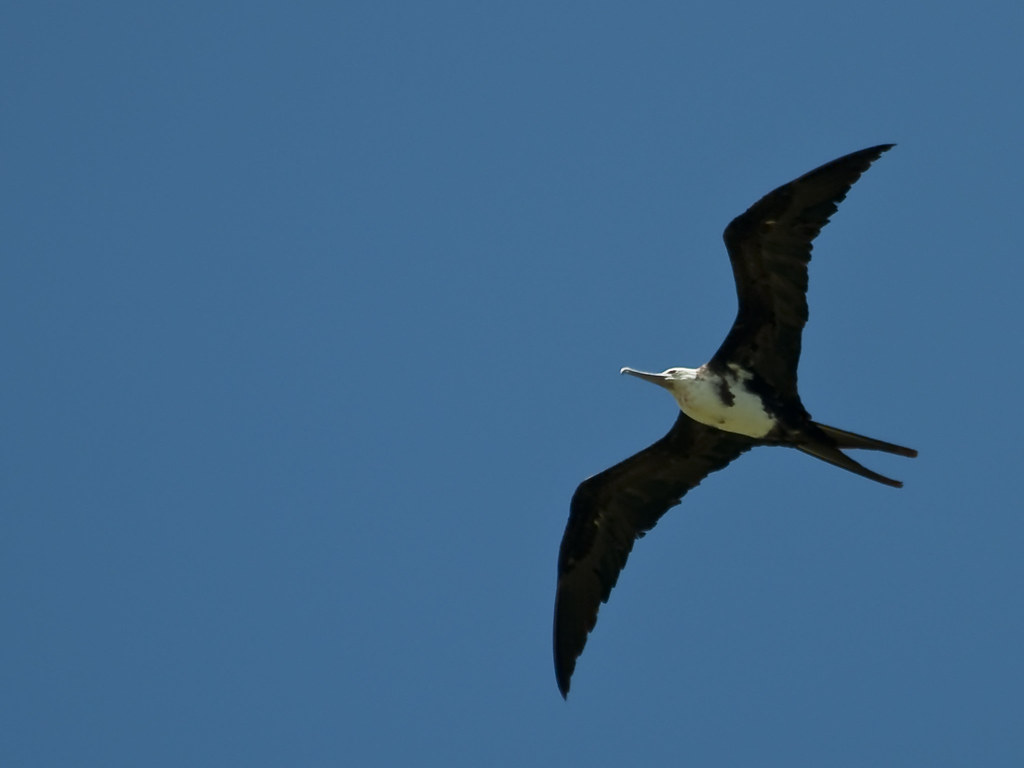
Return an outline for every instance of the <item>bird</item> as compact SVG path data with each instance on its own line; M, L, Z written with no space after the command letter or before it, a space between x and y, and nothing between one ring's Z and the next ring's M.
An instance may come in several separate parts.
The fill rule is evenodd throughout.
M673 426L665 436L629 458L583 481L572 496L569 515L558 556L553 635L555 677L562 698L567 698L574 669L597 619L600 604L607 601L636 540L652 529L661 517L709 474L722 469L746 451L758 446L788 446L889 487L901 487L903 483L868 469L844 453L843 449L867 449L909 457L917 456L916 450L815 422L802 404L796 383L802 331L808 318L808 268L813 242L858 178L893 144L883 144L841 156L768 193L725 227L724 238L736 285L738 312L729 333L710 361L696 369L675 367L656 374L625 367L619 371L668 389L680 409Z

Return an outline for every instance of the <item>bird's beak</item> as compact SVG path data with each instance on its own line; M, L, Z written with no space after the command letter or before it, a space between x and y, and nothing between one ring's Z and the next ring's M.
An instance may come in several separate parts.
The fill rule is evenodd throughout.
M654 373L639 371L628 367L624 367L620 370L620 374L628 374L665 388L670 388L669 377L662 373Z

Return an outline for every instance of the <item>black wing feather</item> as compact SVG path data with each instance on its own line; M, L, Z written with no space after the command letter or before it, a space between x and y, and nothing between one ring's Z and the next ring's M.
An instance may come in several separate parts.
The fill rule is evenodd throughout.
M786 398L797 398L797 366L800 354L802 330L808 318L807 291L812 242L862 173L883 153L894 145L886 144L858 151L834 160L767 194L727 226L724 236L735 278L739 307L736 319L727 337L709 364L721 368L727 362L736 363L757 373L779 394Z
M572 499L569 518L560 548L554 622L554 657L557 682L564 697L567 693L575 664L585 645L588 633L595 627L599 605L607 601L635 541L653 527L663 514L709 474L722 468L756 443L754 439L705 426L680 413L673 427L665 437L637 454L581 483Z

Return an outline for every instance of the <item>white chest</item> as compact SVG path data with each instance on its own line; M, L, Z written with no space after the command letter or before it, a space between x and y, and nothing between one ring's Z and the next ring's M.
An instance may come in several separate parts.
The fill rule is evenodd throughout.
M695 370L692 377L680 378L672 381L672 392L682 411L696 421L726 431L757 438L766 436L775 423L763 406L761 399L747 390L742 382L750 376L737 369L731 370L722 378L704 368ZM721 397L726 390L731 394L731 403Z

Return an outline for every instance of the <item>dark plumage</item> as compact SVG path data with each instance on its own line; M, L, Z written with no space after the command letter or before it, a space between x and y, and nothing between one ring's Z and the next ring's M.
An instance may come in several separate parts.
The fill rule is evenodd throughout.
M680 412L671 430L663 438L634 456L582 482L573 496L559 555L554 624L554 654L556 678L563 696L567 695L573 670L596 620L600 603L607 601L636 539L651 529L662 515L703 479L756 445L787 445L889 486L902 485L862 466L839 449L857 447L916 457L914 450L812 422L797 392L797 370L803 328L807 320L807 270L813 241L860 175L891 145L881 145L840 157L767 194L727 226L724 235L736 283L739 306L736 320L721 347L702 369L670 369L663 374L639 374L679 394L694 384L677 378L707 377L717 389L720 413L730 413L736 395L748 393L760 399L760 418L770 418L771 430L758 437L718 429Z

